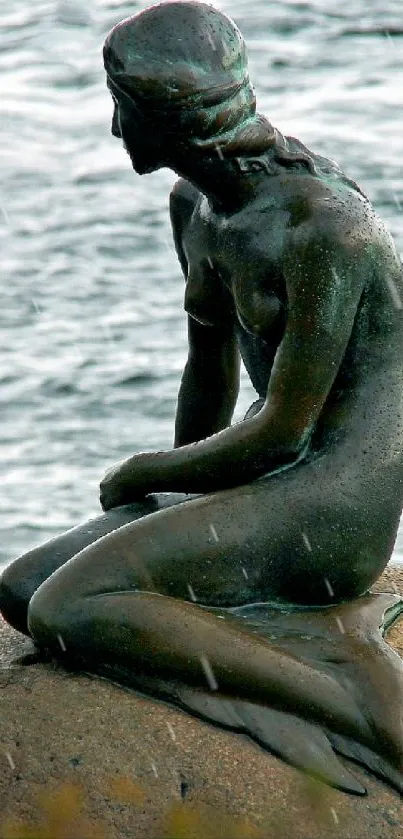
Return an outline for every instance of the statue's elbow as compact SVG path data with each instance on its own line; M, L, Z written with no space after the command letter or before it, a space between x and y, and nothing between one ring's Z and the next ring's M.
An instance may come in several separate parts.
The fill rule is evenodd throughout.
M301 433L290 435L290 437L285 444L285 454L289 462L298 462L305 457L309 444L312 432L312 428L307 428Z
M306 455L309 446L309 442L311 435L309 432L302 434L292 434L285 436L280 436L267 447L264 458L267 462L265 464L265 470L293 465L301 461Z

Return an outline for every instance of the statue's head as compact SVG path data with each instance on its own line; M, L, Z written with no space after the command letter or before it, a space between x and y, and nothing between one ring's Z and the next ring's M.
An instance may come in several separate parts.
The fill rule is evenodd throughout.
M243 37L231 19L210 5L196 0L172 0L151 7L121 22L109 33L104 46L104 59L108 85L115 101L115 111L112 127L113 134L122 137L136 170L142 173L169 164L170 152L180 144L185 148L196 148L205 154L233 154L234 140L241 132L248 132L248 122L255 120L255 95L248 76L246 51Z

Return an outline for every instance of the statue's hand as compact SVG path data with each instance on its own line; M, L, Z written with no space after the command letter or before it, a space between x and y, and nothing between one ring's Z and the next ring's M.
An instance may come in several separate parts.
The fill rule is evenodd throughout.
M100 484L100 503L104 511L126 504L132 503L143 498L153 490L151 485L153 468L158 453L140 453L111 467L106 473Z
M124 472L124 460L107 470L100 484L100 501L102 509L105 511L124 504L125 487Z

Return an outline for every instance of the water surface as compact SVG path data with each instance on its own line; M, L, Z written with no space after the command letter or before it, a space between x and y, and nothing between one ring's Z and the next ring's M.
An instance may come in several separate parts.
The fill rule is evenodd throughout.
M166 170L141 178L135 175L119 142L109 134L112 105L105 84L100 50L107 31L120 20L148 5L118 0L60 0L0 0L1 42L0 63L2 124L0 166L1 334L0 371L1 429L0 565L34 545L98 511L98 483L107 466L137 451L171 446L176 397L186 353L186 322L182 307L183 283L172 245L168 216L168 193L175 177ZM283 132L299 136L308 146L337 160L368 193L403 251L403 181L402 156L403 24L401 0L293 0L221 1L220 7L237 21L247 40L259 107ZM246 381L238 404L238 418L255 396ZM403 533L397 538L396 557L403 548Z

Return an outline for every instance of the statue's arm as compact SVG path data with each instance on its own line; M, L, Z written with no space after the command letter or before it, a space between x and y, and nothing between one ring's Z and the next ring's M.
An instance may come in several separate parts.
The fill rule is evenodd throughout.
M188 316L188 340L189 346L188 357L182 377L179 391L175 423L175 448L204 439L227 427L231 421L239 390L239 354L236 342L232 320L227 325L204 326Z
M239 389L239 354L236 342L232 315L228 301L223 299L219 319L215 318L215 324L206 326L196 321L192 316L188 316L188 356L180 384L175 422L175 448L206 438L230 425ZM170 214L175 247L186 282L188 282L188 264L183 245L183 235L200 195L197 189L188 182L182 179L175 184L170 196ZM202 290L205 308L209 308L209 295L214 296L214 309L218 309L217 289L212 278L206 277Z
M288 299L288 314L286 328L273 365L264 407L257 415L222 431L202 441L170 451L138 456L126 462L122 474L128 500L138 492L173 491L203 493L246 483L264 474L297 460L304 450L340 367L351 333L365 279L364 261L357 252L357 245L352 241L337 242L337 236L320 236L302 231L287 251L284 267Z

